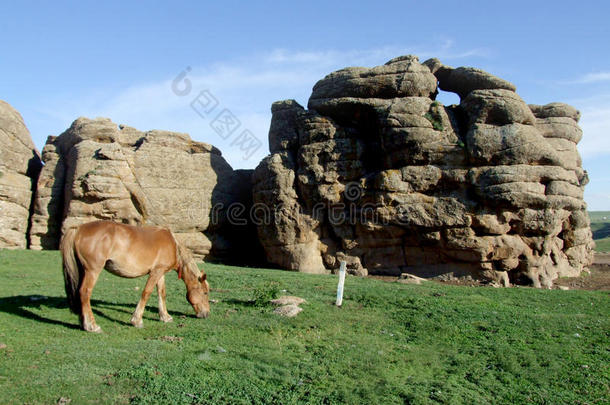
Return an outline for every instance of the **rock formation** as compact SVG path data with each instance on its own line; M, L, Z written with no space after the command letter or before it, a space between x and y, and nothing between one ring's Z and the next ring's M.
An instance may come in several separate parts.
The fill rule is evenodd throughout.
M375 68L347 68L331 73L315 85L306 110L292 100L273 103L269 137L270 153L253 173L255 209L269 211L265 221L259 221L258 233L269 261L287 269L321 273L338 267L337 259L347 260L349 272L360 275L409 273L426 277L472 276L506 285L512 283L550 286L557 276L577 275L591 263L593 243L582 191L588 180L575 145L583 135L577 124L579 113L568 105L555 103L544 106L529 106L515 93L515 85L476 68L450 68L434 58L421 64L415 56L402 56ZM444 106L435 100L439 89L459 94L460 105Z
M27 248L27 233L29 224L32 195L41 166L40 157L20 114L6 102L0 100L0 248Z
M97 219L106 219L132 224L154 224L168 227L199 257L205 257L211 253L221 256L229 251L240 235L227 229L226 210L231 203L249 198L249 179L251 171L234 171L222 157L219 150L208 144L192 141L187 134L159 131L142 132L127 126L118 126L108 119L101 118L95 119L79 118L60 136L49 138L42 152L45 165L39 177L31 231L31 249L56 249L63 228Z

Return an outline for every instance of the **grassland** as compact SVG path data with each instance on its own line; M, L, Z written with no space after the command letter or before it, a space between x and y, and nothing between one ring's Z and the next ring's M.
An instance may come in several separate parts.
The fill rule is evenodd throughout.
M154 295L144 316L144 329L133 328L128 322L145 280L120 279L104 272L93 293L94 312L104 334L89 334L78 330L76 317L66 308L58 252L0 251L0 351L0 403L56 403L61 397L71 399L73 404L97 403L232 404L266 403L477 404L499 403L574 404L602 404L610 401L610 309L608 292L545 290L525 288L501 289L439 285L431 282L418 286L347 277L346 295L342 309L333 306L336 277L205 264L213 290L212 316L204 320L195 318L185 298L185 287L172 272L168 277L168 307L175 321L168 325L158 322ZM303 312L292 320L273 315L271 308L255 306L249 301L260 291L273 286L307 299Z
M601 252L610 252L610 211L591 211L589 213L591 220L591 226L593 233L593 237L596 243L596 251Z

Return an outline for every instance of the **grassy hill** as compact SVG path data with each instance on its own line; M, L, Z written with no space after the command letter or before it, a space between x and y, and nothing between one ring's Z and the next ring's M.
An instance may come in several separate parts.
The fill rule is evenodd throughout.
M525 288L500 289L477 287L444 286L432 282L419 286L348 277L343 308L333 307L337 276L322 276L205 264L213 291L212 315L206 320L195 319L185 297L185 289L174 273L168 275L168 308L175 321L167 325L158 322L156 297L152 295L141 330L127 324L146 279L127 280L103 273L93 293L93 309L104 334L88 334L77 329L77 318L65 306L59 254L55 252L5 251L0 252L0 403L56 403L61 397L71 399L73 404L96 403L162 403L166 404L219 403L315 403L452 404L523 403L608 403L610 374L610 309L607 292L540 290ZM252 305L251 298L276 288L307 299L303 312L291 320L274 315L270 307Z
M591 220L591 226L593 233L593 237L596 243L596 251L603 252L610 252L610 211L591 211L589 213Z

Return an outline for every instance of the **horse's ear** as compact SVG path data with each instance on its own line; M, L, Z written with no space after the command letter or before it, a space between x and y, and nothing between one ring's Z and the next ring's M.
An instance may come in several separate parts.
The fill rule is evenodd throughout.
M200 276L199 280L201 284L202 283L207 280L207 275L208 274L204 273Z

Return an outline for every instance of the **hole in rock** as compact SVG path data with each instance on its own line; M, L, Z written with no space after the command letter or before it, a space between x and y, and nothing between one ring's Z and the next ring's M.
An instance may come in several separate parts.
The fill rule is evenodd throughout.
M456 93L440 90L440 87L438 90L438 94L436 98L436 101L446 106L449 106L454 104L459 106L460 102L460 98Z

